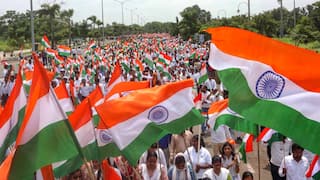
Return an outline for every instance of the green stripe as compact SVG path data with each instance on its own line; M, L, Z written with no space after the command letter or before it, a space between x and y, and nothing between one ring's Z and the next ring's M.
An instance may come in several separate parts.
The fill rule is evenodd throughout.
M158 141L164 136L167 134L178 134L190 127L200 124L204 122L204 120L202 116L199 111L194 108L182 117L171 122L166 124L158 125L154 123L149 123L135 140L124 149L122 151L123 154L131 165L135 165L142 154L144 152L154 143Z
M313 180L320 180L320 172L316 173L313 177L312 175Z
M52 163L57 162L73 157L78 154L77 148L73 139L67 126L67 121L63 120L55 123L48 126L43 129L27 143L23 145L19 145L15 154L12 164L10 173L9 178L14 180L19 179L33 179L34 172L44 166Z
M320 123L309 119L304 116L299 112L292 108L278 102L270 100L259 99L252 93L244 76L239 69L234 68L228 69L218 72L219 76L222 81L224 85L229 91L229 107L247 119L254 123L271 128L277 131L290 138L294 141L300 145L316 154L320 154L320 148L319 144L320 134Z
M240 146L239 151L241 154L241 160L245 161L243 162L246 163L247 163L246 153L245 148L246 144L244 143L243 142Z
M109 143L104 146L98 147L99 153L99 160L102 160L107 157L116 157L122 154L121 153L121 152L118 147L114 142L110 143Z
M71 53L69 52L59 52L57 53L61 56L70 56Z
M25 105L18 113L18 121L14 128L9 132L5 140L0 149L0 164L5 158L5 154L7 150L15 141L17 137L18 131L19 130L23 119L25 114Z
M198 84L202 84L204 82L208 79L208 74L206 74L202 76L199 78L199 80Z
M147 58L146 58L142 61L145 62L152 70L153 68L154 62L151 60Z
M79 155L70 159L60 166L54 169L54 174L56 178L58 178L67 175L72 172L79 168L84 163L80 156ZM95 141L94 143L92 143L83 148L82 149L83 152L85 157L86 157L86 160L97 160L98 158L98 156L97 145Z
M234 115L228 114L224 114L217 117L215 125L214 128L215 131L220 125L226 125L232 129L248 133L252 134L256 136L258 135L258 126L250 121L248 121L240 117Z
M131 68L124 63L121 63L121 65L124 69L126 73L129 73L130 69Z

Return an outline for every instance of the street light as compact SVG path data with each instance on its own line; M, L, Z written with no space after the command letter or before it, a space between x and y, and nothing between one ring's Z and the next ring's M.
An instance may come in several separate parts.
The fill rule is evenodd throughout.
M101 0L101 4L102 16L102 27L103 25L102 30L102 34L103 40L104 42L104 10L103 1L105 0Z
M296 10L295 4L295 0L293 0L293 8L294 18L293 16L294 20L294 28L296 24L296 12L295 8Z
M123 6L125 2L130 1L128 0L121 1L117 0L113 0L116 2L120 3L122 11L122 24L124 24L124 17Z
M135 9L130 9L131 17L131 24L133 24L133 11L137 10L137 8L133 8Z
M33 4L32 0L30 0L30 12L31 26L31 37L32 47L32 51L35 51L35 46L34 31L34 24L33 9Z
M283 20L283 4L282 0L278 0L278 1L280 4L280 37L282 38L284 33Z
M238 5L237 13L240 13L240 5L244 4L248 5L248 18L250 21L250 0L247 1L249 2L240 2Z
M223 12L225 16L225 19L227 17L227 13L226 10L222 9L220 9L219 11L218 9L217 15L219 19L219 16L220 12Z

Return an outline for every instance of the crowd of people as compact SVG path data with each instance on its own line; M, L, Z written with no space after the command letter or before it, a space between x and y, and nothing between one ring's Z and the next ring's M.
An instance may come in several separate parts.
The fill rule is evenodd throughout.
M63 83L67 88L70 95L74 92L73 102L80 102L90 94L96 87L100 87L105 96L110 90L110 79L117 63L121 64L121 81L150 81L150 87L190 78L194 80L193 96L201 95L199 109L207 121L203 125L200 133L194 133L192 127L179 134L169 134L153 144L141 156L136 166L130 166L124 156L114 157L108 157L109 162L119 174L122 179L166 180L164 179L174 180L187 179L191 180L200 179L223 180L253 180L252 172L240 170L241 157L236 149L241 141L243 133L233 130L226 126L220 126L217 130L213 129L214 124L208 123L208 110L212 103L222 100L227 97L227 92L214 70L208 64L210 42L194 43L190 40L186 41L166 35L158 35L156 36L138 36L128 39L111 42L104 46L97 46L93 48L84 48L72 51L69 57L51 56L45 53L40 53L39 56L45 68L54 74L51 85L54 89ZM290 138L282 137L280 141L275 138L267 143L270 157L270 171L274 180L280 180L284 179L293 180L305 179L305 172L309 165L312 158L312 153L307 154L308 159L303 155L304 149L298 145L291 142ZM18 69L10 65L4 64L3 79L0 86L1 105L4 106L12 89ZM88 170L83 166L63 179L89 179ZM22 57L22 74L33 70L33 61L31 57ZM103 179L103 173L99 162L95 161L90 163L97 179ZM204 65L208 78L204 81L200 82L201 69ZM213 146L209 149L203 138L208 134L212 135L209 144ZM277 132L274 136L281 136Z

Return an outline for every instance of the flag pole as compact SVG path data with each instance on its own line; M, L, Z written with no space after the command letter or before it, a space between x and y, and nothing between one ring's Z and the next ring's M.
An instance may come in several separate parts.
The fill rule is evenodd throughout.
M262 179L261 178L261 174L260 163L260 142L257 142L257 149L258 163L258 180ZM260 130L260 126L258 126L258 130Z

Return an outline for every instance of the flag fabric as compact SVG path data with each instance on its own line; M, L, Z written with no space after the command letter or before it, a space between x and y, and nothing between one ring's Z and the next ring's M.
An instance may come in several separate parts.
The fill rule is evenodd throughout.
M15 82L15 84L11 93L8 99L3 111L0 115L0 163L4 160L6 153L8 150L8 148L13 147L14 144L25 113L25 109L27 102L27 98L22 83L22 78L20 73L18 73Z
M64 82L62 81L55 89L54 87L54 91L56 95L60 105L66 114L69 115L74 111L74 109L72 101L69 95Z
M59 55L64 56L70 56L71 52L71 48L67 46L63 45L58 45L57 48Z
M320 178L320 160L318 155L315 155L314 158L311 163L306 173L306 177L310 178L311 177L315 180L319 180Z
M241 154L241 159L245 162L243 163L247 163L246 153L254 151L253 150L253 144L254 136L249 134L245 134L245 136L243 138L242 144L240 146L239 151Z
M117 173L113 167L111 166L110 165L107 160L103 160L101 163L101 167L103 172L103 179L108 180L121 180L121 176Z
M18 134L16 142L16 151L12 163L10 171L9 179L28 179L33 178L35 172L42 167L58 161L64 160L77 155L79 151L75 142L74 135L64 113L60 109L59 105L53 93L50 89L49 82L46 72L42 65L39 61L37 55L33 54L35 68L33 76L31 88L25 115Z
M96 106L100 104L104 101L104 96L102 92L100 87L98 86L89 94L88 98L91 109L93 121L95 127L97 126L100 120L100 118L95 109L95 105Z
M97 152L98 154L96 140L94 132L94 126L92 120L91 106L90 106L88 98L85 98L76 108L74 112L69 116L69 120L72 127L82 150L84 157L88 160L93 160L98 159ZM61 177L79 168L83 163L81 155L79 155L65 161L59 162L53 165L55 177Z
M218 103L224 106L224 108L220 109L221 108L217 109L220 110L216 116L216 122L215 120L214 130L216 130L219 126L224 125L225 125L234 130L236 130L252 134L256 136L258 135L258 126L250 121L246 120L245 119L245 118L241 116L232 110L228 107L228 99L223 100L224 103L220 102L215 102ZM216 107L215 103L214 102L209 109L207 114L211 114L213 110L214 112Z
M121 68L119 62L117 62L114 70L112 74L109 83L108 81L107 89L107 93L118 83L122 81L121 76Z
M47 48L51 48L51 45L49 40L47 36L45 35L44 35L41 40L41 44L45 47Z
M87 48L91 49L95 49L96 47L96 45L94 41L92 41L89 45L89 47Z
M46 51L47 55L54 58L58 55L58 51L50 48L46 48Z
M0 167L0 171L1 177L0 175L0 180L8 180L9 175L10 171L10 169L12 162L15 152L15 148L14 150L10 152L10 153L6 158L1 164Z
M109 100L121 97L127 93L131 91L137 90L140 89L148 88L150 87L150 83L149 81L145 81L135 82L130 81L126 82L121 82L115 85L111 90L105 97L105 100Z
M195 105L195 108L200 110L202 105L202 100L201 102L202 98L202 93L197 93L199 94L195 97L194 97L193 101Z
M52 165L48 165L44 167L43 167L39 170L36 172L36 180L55 180L52 168Z
M200 72L200 76L198 82L198 84L202 84L204 82L208 79L208 76L206 67L206 63L202 63Z
M152 59L152 56L150 54L146 54L145 59L143 59L143 63L144 62L152 69L154 69L154 63Z
M187 128L195 125L203 123L204 120L199 111L194 108L192 94L193 80L186 80L181 82L171 83L165 85L147 89L137 90L126 96L109 101L105 101L103 104L99 105L96 109L103 122L99 124L98 128L103 129L108 128L113 140L125 156L126 158L132 165L136 163L142 153L153 143L159 140L165 135L169 133L180 133Z
M264 142L268 142L271 138L273 134L278 133L274 130L269 128L264 128L261 132L257 138L257 142L261 142L260 141Z
M210 51L209 63L211 67L217 70L220 78L229 92L229 107L233 110L254 123L271 128L288 137L300 145L316 154L320 154L320 147L318 144L320 137L320 112L317 107L320 101L320 87L317 82L320 82L320 71L315 70L320 64L320 55L314 52L283 43L252 32L235 28L221 27L206 29L212 36L212 41Z
M168 66L169 66L172 60L172 56L171 58L170 56L160 52L160 54L158 58L159 58L159 61L167 65Z

